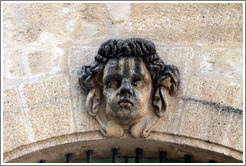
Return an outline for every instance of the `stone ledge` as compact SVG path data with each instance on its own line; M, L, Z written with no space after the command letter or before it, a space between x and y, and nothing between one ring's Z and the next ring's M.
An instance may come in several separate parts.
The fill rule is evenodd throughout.
M168 150L170 159L175 159L176 154L172 154L172 151L179 152L178 157L176 159L180 160L183 155L187 153L194 155L194 160L200 160L204 162L214 157L213 155L217 156L216 160L219 162L242 162L243 158L243 153L224 146L219 145L201 140L167 133L153 132L151 136L146 139L133 139L127 134L121 139L106 139L102 137L98 130L92 132L80 133L76 133L69 135L65 135L48 139L31 144L22 146L10 152L4 154L4 162L37 162L41 159L45 159L49 158L48 162L65 162L65 154L70 153L74 153L77 158L79 157L85 158L85 151L91 149L95 151L95 157L102 157L111 156L110 151L113 147L120 147L120 155L124 156L125 153L131 155L135 155L135 147L142 147L145 149L145 153L144 153L146 157L153 157L158 154L158 150ZM202 156L208 152L209 152L207 156ZM54 154L53 156L49 156L49 154ZM200 152L201 156L198 156ZM53 153L58 152L60 153Z

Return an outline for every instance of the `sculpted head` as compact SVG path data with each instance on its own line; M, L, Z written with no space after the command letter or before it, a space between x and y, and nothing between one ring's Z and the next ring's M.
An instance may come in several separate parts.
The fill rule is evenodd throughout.
M133 137L144 137L148 136L152 128L157 122L159 118L163 115L167 108L168 104L167 100L169 95L174 93L178 89L179 83L179 71L174 65L167 65L161 60L156 52L154 44L150 41L137 38L132 38L125 40L117 40L119 39L109 40L102 44L95 58L95 62L91 65L82 66L79 72L79 82L82 88L90 90L87 98L86 105L90 115L94 116L102 128L101 131L106 136L114 136L121 137L127 129Z
M148 105L152 103L145 101L150 101L152 92L152 81L151 76L148 70L142 60L138 57L122 57L118 59L113 59L109 60L109 61L105 67L103 74L103 94L105 98L106 102L106 114L111 118L116 120L122 124L132 124L135 120L140 118L144 116L147 111Z

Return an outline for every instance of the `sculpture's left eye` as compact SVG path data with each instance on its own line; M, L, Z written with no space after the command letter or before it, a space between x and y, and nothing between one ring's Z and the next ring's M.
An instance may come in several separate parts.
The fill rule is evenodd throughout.
M108 88L117 89L118 87L118 82L116 81L112 81L108 84Z
M134 86L138 89L140 89L144 87L144 82L142 81L136 81L135 83L134 81Z

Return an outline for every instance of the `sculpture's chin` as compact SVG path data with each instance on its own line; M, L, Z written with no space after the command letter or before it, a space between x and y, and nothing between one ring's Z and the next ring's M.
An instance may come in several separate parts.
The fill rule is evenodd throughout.
M136 119L137 115L137 112L139 111L130 108L128 107L120 107L117 109L113 109L115 110L111 109L106 111L107 115L111 118L109 119L114 119L117 123L124 124L129 124Z
M128 121L134 118L134 111L133 111L130 109L126 107L122 107L124 108L120 108L120 109L115 111L114 114L115 112L115 118L116 118L121 121Z

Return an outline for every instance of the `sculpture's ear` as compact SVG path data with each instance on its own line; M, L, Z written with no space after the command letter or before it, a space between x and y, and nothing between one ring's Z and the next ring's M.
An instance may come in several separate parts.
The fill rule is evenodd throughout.
M156 114L160 117L164 115L164 113L166 110L168 106L168 91L165 87L161 86L159 86L156 90L153 97L153 104L156 108L155 110Z
M156 108L156 113L159 117L163 116L164 113L168 106L168 96L176 93L179 87L180 81L180 75L179 71L177 67L173 65L165 65L165 67L163 71L162 70L161 75L157 83L159 85L156 89L154 93L153 100L153 104Z
M91 89L88 94L86 101L86 107L90 115L94 116L98 113L99 107L100 101L101 103L100 92L100 88L98 87L94 87L96 88Z
M161 74L162 76L160 80L160 84L168 89L168 91L170 95L175 94L175 91L176 93L179 87L180 81L180 73L177 67L173 65L166 65L162 74Z

